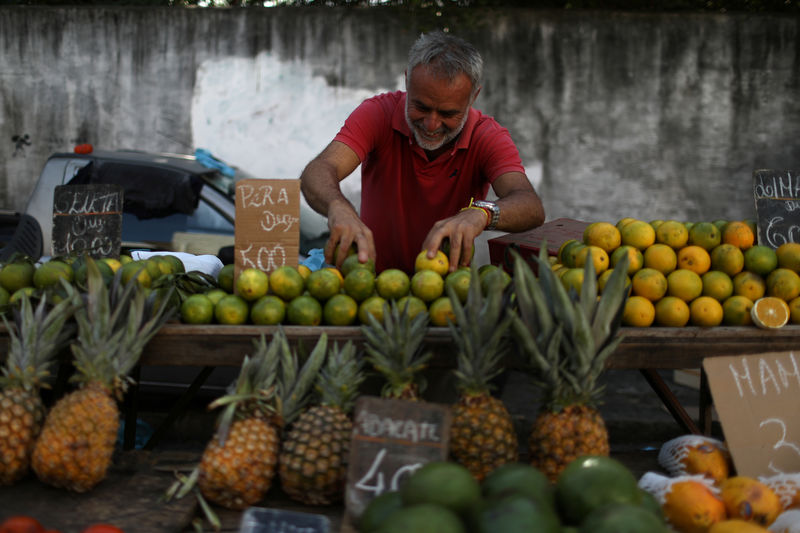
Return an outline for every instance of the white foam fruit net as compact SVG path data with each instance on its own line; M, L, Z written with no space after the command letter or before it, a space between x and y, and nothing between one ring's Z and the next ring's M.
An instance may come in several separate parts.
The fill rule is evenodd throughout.
M800 510L796 509L792 509L783 512L767 529L772 533L800 533Z
M685 475L690 474L686 469L686 460L691 450L703 446L712 446L727 454L727 448L722 441L701 435L690 434L675 438L664 443L661 448L657 459L659 464L672 476Z
M788 474L779 474L767 477L759 477L759 481L763 483L773 490L778 496L784 509L786 509L795 502L800 499L800 473L790 473Z
M666 501L666 497L670 492L674 484L687 481L695 481L704 484L711 491L715 494L719 494L719 489L715 486L713 481L705 476L701 475L680 475L672 477L656 472L646 472L638 481L639 488L648 492L654 496L662 506Z

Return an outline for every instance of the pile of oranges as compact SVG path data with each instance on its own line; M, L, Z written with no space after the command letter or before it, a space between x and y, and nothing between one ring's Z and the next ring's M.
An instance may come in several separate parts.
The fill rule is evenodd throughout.
M556 257L552 258L552 267L566 287L579 291L583 282L583 265L591 258L598 276L597 282L600 290L616 264L627 254L629 261L628 273L631 291L623 315L623 325L635 327L661 326L680 327L689 325L705 327L723 325L740 326L753 325L770 328L800 321L800 243L786 243L775 249L757 243L755 222L746 220L687 223L673 220L648 222L624 217L615 224L608 222L593 222L586 227L581 239L570 239L562 244Z

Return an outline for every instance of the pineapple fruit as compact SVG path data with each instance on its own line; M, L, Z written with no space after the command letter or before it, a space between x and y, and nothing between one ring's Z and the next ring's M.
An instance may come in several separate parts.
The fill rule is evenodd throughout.
M604 388L597 382L604 369L606 361L623 339L617 335L628 290L626 282L627 257L616 266L599 299L593 261L586 261L583 282L579 295L574 291L568 292L549 266L544 243L540 255L533 258L538 264L539 278L517 253L514 260L514 292L516 299L516 312L512 314L512 334L519 349L531 366L535 382L544 389L545 403L534 424L529 443L531 462L553 481L568 463L582 455L608 455L610 450L606 426L597 408Z
M46 419L42 431L33 451L31 466L40 480L48 484L78 492L88 491L105 478L111 462L118 431L120 415L117 402L125 391L130 379L128 375L137 362L146 344L170 317L169 309L162 305L157 311L139 283L123 284L119 271L107 288L95 261L88 257L88 287L85 304L76 310L77 338L71 345L76 372L72 379L79 387L56 402Z
M424 383L419 374L426 366L428 360L432 357L432 352L423 352L423 342L427 331L429 316L427 311L420 312L412 318L408 311L408 304L401 310L396 301L391 301L391 305L385 304L382 322L368 313L369 324L360 328L366 339L365 347L367 360L387 381L381 392L381 397L416 401L424 387Z
M327 348L327 335L323 333L305 363L300 367L298 353L291 349L283 329L279 328L267 347L263 336L256 348L256 354L242 371L236 385L229 394L212 403L211 407L226 405L216 436L205 449L199 467L197 485L205 498L228 509L244 509L260 501L272 485L278 459L281 433L284 425L294 420L307 403L314 379L322 364Z
M467 300L463 306L451 287L448 294L457 321L448 323L453 341L458 350L456 374L460 396L458 403L454 406L450 440L450 454L458 462L465 466L479 482L490 472L505 463L518 461L518 441L512 418L502 401L491 395L491 380L502 372L501 363L509 347L507 335L511 319L504 309L503 278L497 274L487 278L487 292L484 298L477 269L472 267L470 285Z
M68 322L80 301L69 284L64 283L68 295L53 307L49 306L46 293L34 309L28 295L22 294L19 306L14 308L14 319L11 323L3 317L9 337L9 349L0 380L0 485L9 485L21 479L29 470L31 454L45 417L45 407L40 396L40 388L49 386L46 380L50 375L50 369L58 352L64 347L74 334L73 324Z
M279 465L279 473L283 490L292 499L310 505L330 505L342 500L346 481L347 459L352 430L352 421L350 415L359 392L358 387L364 381L363 363L357 356L354 344L350 340L340 349L336 342L328 354L326 364L318 377L315 386L320 402L303 412L294 423L283 442Z

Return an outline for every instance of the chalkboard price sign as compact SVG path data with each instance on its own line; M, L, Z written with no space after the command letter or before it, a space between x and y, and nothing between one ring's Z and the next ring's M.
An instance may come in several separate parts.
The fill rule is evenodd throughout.
M328 533L330 526L330 520L325 516L309 513L266 508L250 507L244 513L241 518L239 533Z
M348 520L358 518L372 499L387 491L398 490L403 480L427 462L446 460L448 455L449 433L452 415L449 407L431 403L384 399L365 396L357 401L354 416L354 424L350 448L345 502Z
M123 190L122 185L108 184L87 184L85 185L64 185L56 187L54 193L52 240L54 255L80 255L87 254L93 258L118 257L120 253L122 220Z
M758 243L775 248L787 242L800 242L800 175L792 171L764 170L755 170L753 174L753 189L757 219Z

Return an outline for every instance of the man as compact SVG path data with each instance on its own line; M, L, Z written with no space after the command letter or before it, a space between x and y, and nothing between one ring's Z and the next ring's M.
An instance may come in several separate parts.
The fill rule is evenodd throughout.
M411 48L405 77L406 91L381 94L366 100L350 115L336 137L304 170L301 176L301 189L311 208L328 217L330 237L325 248L326 261L340 265L351 245L355 242L361 263L374 258L377 272L391 267L413 272L416 257L423 248L432 259L445 238L450 242L450 271L470 263L475 239L485 228L512 232L523 231L542 224L545 217L541 201L527 178L517 149L508 132L493 119L472 108L481 88L482 58L473 46L454 36L439 31L422 35ZM353 172L362 163L361 216L341 192L339 182ZM497 203L482 203L491 185L498 197Z

